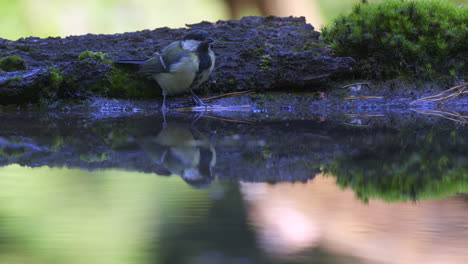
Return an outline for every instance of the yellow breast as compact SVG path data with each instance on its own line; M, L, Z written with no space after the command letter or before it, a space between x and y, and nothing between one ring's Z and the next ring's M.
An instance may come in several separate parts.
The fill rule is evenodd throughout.
M158 83L162 89L166 91L168 95L175 95L183 93L189 91L189 90L198 70L198 58L195 54L191 53L189 57L184 58L180 61L170 66L170 71L167 73L158 73L153 75L153 77Z

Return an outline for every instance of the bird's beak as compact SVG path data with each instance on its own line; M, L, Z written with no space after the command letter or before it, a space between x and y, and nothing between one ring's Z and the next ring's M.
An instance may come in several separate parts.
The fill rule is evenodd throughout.
M214 41L214 39L212 38L206 38L206 40L204 42L208 44L215 42Z

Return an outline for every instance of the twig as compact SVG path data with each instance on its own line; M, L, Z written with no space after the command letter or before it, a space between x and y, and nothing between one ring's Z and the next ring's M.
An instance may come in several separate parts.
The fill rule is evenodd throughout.
M411 102L410 104L412 104L425 101L430 102L436 102L441 101L441 102L457 96L461 94L467 93L467 91L464 91L468 83L465 83L451 88L436 95L421 98ZM447 95L446 94L452 91L454 90L458 90Z
M411 109L413 111L422 114L431 115L440 117L453 121L457 122L468 123L468 121L466 120L468 117L468 116L463 116L457 113L452 113L452 112L436 110L426 111ZM448 117L450 116L454 116L457 118Z
M350 100L365 99L381 99L384 97L380 96L348 96L343 99L346 99Z
M233 111L251 111L252 106L250 105L229 106L224 106L215 105L211 106L204 106L190 107L186 107L171 109L174 111L187 112L185 111L192 112L197 112L201 111L210 112Z
M244 94L253 93L256 91L254 90L245 90L247 91L236 92L224 94L217 96L210 97L201 99L202 101L206 101L215 99L224 98L222 97L236 96Z
M382 114L345 114L346 117L381 117L385 115Z
M226 121L231 122L242 123L251 124L255 123L252 121L244 120L232 118L222 117L207 115L203 115L203 118L210 118L218 120Z
M367 82L361 82L357 83L354 83L346 85L342 87L341 88L343 89L354 86L361 85L361 86L363 85L367 85L369 87L373 87Z
M462 116L461 114L457 113L455 113L447 111L436 110L432 110L433 112L445 114L449 115L454 116L465 119L466 118L468 118L468 116Z

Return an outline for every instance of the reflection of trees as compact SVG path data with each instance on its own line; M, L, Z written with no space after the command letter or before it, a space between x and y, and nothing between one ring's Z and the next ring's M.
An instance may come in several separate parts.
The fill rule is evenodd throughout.
M305 184L295 184L283 183L275 185L261 184L242 184L242 192L248 208L249 219L256 228L259 245L268 256L277 259L286 256L311 256L302 263L388 263L396 264L419 263L465 263L468 258L466 247L468 232L465 221L468 217L467 202L463 195L440 200L422 201L417 203L405 202L388 203L374 199L366 204L353 198L354 194L352 190L340 191L333 178L318 175L314 180ZM284 233L297 226L304 226L303 230L313 230L313 232L303 232L298 234L305 239L287 239ZM334 258L321 260L320 251L328 251L346 258L339 262ZM301 218L283 223L284 218L291 209L302 215ZM357 260L344 256L355 256ZM283 230L277 226L286 226Z
M211 191L217 198L213 200L205 218L198 221L177 221L177 219L157 228L162 231L158 234L161 243L157 245L158 255L159 260L154 263L234 263L240 259L244 259L246 263L266 263L257 260L261 257L256 244L255 234L248 224L245 208L242 203L238 185L223 186L217 185Z
M359 198L365 201L371 198L378 198L387 201L430 199L442 198L459 193L468 193L468 160L466 156L467 143L463 136L459 136L456 131L435 130L429 132L423 131L404 133L382 137L374 137L370 144L361 141L362 145L358 146L354 154L342 155L325 167L325 172L330 173L336 177L337 184L344 188L350 187L354 190Z
M145 251L145 246L152 241L151 233L160 231L154 229L155 222L171 221L164 216L177 214L186 216L187 206L193 201L209 203L208 198L202 192L192 189L177 178L163 181L153 175L130 172L121 172L113 170L92 172L77 170L42 167L38 168L29 168L13 165L0 168L0 226L1 230L0 243L0 263L25 264L59 263L78 264L87 263L104 264L145 263L140 259L145 259L154 253ZM180 190L176 199L171 199L174 195L172 190ZM193 212L190 217L195 218Z

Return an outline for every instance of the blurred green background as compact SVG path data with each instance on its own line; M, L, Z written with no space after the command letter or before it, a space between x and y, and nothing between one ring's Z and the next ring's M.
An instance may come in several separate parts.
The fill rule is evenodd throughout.
M13 40L23 37L35 36L40 37L78 35L90 33L103 33L107 34L158 28L159 27L183 27L187 24L200 22L204 20L213 22L218 20L235 19L248 15L256 15L305 16L309 22L317 28L329 22L337 15L348 11L357 0L295 0L291 1L273 0L136 0L0 0L0 9L2 14L0 18L0 37ZM449 0L458 5L467 4L468 0Z
M193 189L179 177L158 177L158 175L112 170L89 172L76 169L54 168L45 167L35 168L22 167L18 165L0 167L0 263L25 264L59 263L76 264L90 263L105 264L151 263L150 258L160 259L158 242L164 225L164 232L169 232L168 227L172 227L180 219L189 223L196 223L204 219L210 205L208 191ZM186 208L194 204L198 204L196 212Z

